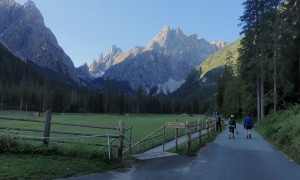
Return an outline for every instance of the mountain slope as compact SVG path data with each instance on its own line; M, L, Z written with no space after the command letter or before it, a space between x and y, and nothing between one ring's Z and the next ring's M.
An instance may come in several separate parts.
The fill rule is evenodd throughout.
M189 75L186 81L180 88L170 95L170 97L184 99L188 102L196 101L200 103L199 108L202 113L209 111L214 105L214 101L216 90L216 86L220 76L224 73L224 66L228 61L226 58L228 51L232 52L233 61L235 64L238 57L238 49L240 46L240 40L235 41L237 42L232 43L216 52L210 56L199 66L195 68Z
M0 40L4 42L11 51L15 54L20 57L28 60L38 65L38 66L47 68L58 74L61 76L67 76L71 80L79 84L79 80L76 72L73 63L69 57L58 44L57 40L53 34L50 29L45 26L43 17L39 11L36 7L33 1L29 1L22 5L17 3L12 0L1 0L0 7Z
M215 68L217 68L221 66L224 66L226 62L226 57L228 52L230 51L232 54L233 60L235 64L238 57L238 48L240 47L240 43L241 39L238 40L224 47L215 53L210 56L200 65L202 69L202 73L200 77L204 77L206 73Z

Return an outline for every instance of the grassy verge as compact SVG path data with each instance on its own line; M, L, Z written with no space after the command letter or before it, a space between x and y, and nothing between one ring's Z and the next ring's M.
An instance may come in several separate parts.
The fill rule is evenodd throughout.
M122 161L117 159L108 160L105 153L94 150L87 150L79 145L77 147L66 146L53 144L48 146L30 144L17 141L10 137L0 137L0 160L1 164L0 169L0 179L50 179L74 176L106 171L114 169L118 167L122 167Z
M192 141L191 146L191 150L190 152L188 151L187 142L182 143L178 145L178 147L177 152L174 146L173 148L172 148L167 151L169 152L176 153L184 155L187 155L196 156L200 149L204 147L209 143L213 141L214 141L215 137L216 139L217 134L216 133L212 135L211 134L208 138L207 136L202 137L202 140L200 144L197 140Z
M118 167L120 163L116 160L112 161L104 161L94 160L83 158L77 157L73 158L56 155L47 156L45 155L38 155L16 154L1 154L0 157L1 166L0 167L0 179L4 180L7 179L48 179L63 178L73 176L85 175L85 174L101 172L110 170Z
M299 164L300 164L300 105L296 105L286 110L279 111L276 113L270 115L262 122L258 124L257 130L263 137L277 148L282 151L293 160Z

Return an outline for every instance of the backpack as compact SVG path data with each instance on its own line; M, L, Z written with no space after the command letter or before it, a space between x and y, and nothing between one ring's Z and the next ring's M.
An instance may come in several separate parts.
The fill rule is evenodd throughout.
M230 118L228 123L230 124L228 125L235 125L235 119L231 118Z
M217 118L217 122L221 122L221 117L219 115Z
M247 117L246 124L248 126L252 126L251 118L249 117Z

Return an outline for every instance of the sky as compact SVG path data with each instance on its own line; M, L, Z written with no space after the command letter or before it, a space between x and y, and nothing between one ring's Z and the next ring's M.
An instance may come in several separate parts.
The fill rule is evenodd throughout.
M233 42L239 38L241 29L238 25L240 23L239 18L243 13L242 0L32 0L43 15L45 24L53 32L57 39L59 44L70 57L76 68L85 62L89 65L98 57L102 51L105 56L113 44L122 49L123 52L127 51L136 46L141 46L145 47L166 24L172 29L180 28L185 35L189 35L196 34L210 42L216 40ZM22 5L28 0L14 0Z

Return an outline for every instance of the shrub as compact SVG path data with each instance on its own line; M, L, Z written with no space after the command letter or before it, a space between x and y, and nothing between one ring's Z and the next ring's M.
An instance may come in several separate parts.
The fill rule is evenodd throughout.
M270 115L262 122L260 124L258 129L264 137L289 156L295 160L300 163L300 116L299 112L300 108L300 105L296 105L286 110L282 110Z
M76 144L74 145L65 145L52 143L48 145L38 144L34 144L21 140L17 140L10 136L4 136L0 137L0 154L27 154L31 155L36 154L49 156L52 155L56 155L72 157L82 157L90 159L104 159L108 156L105 156L106 152L99 152L98 150L94 149L91 150L87 148L83 145Z

